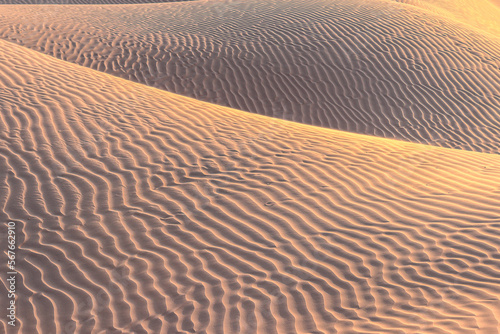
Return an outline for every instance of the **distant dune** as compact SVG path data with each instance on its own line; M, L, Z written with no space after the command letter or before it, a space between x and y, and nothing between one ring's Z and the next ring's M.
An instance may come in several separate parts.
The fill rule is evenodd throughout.
M82 4L86 5L91 4L123 4L158 3L163 3L185 1L195 1L193 0L0 0L0 4L53 4Z
M0 220L19 222L19 316L21 333L207 333L498 333L500 314L500 234L500 156L414 144L313 127L238 111L165 92L62 61L8 42L0 41ZM6 262L5 252L0 253L0 261Z
M459 1L471 5L451 7L452 1L434 1L434 13L428 9L430 1L344 0L279 0L218 1L212 0L160 4L117 6L2 6L0 13L0 37L70 62L197 99L242 110L294 121L353 132L440 146L491 153L499 153L500 115L500 38L483 29L473 28L471 24L479 20L492 26L498 25L487 14L495 15L488 1ZM470 7L484 16L466 15Z

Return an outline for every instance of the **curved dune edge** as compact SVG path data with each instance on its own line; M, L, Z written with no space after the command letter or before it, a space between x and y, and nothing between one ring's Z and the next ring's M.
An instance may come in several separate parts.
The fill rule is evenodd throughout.
M312 127L232 110L157 90L61 61L3 41L0 45L0 209L1 221L18 220L19 291L21 333L81 333L107 331L143 333L177 332L322 333L497 333L499 321L500 156L420 145Z
M404 4L383 0L310 0L279 0L249 1L201 1L178 3L122 6L3 6L0 15L0 37L70 62L200 100L275 117L352 132L439 146L490 153L499 153L500 109L500 40L444 16L434 15L428 11Z

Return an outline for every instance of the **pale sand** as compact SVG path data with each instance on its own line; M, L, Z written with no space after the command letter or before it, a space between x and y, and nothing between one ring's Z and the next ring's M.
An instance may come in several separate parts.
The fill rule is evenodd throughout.
M196 1L194 0L0 0L0 4L33 4L37 5L44 4L59 4L57 5L66 4L77 4L81 5L96 4L126 4L149 3L166 3L170 2L191 1Z
M201 102L61 61L11 43L0 41L0 221L18 220L19 319L21 333L278 333L498 333L500 314L500 156L414 144L320 128L269 118ZM0 330L6 331L6 322L2 316ZM7 293L2 281L0 295ZM3 250L0 261L6 262Z
M433 14L424 6L432 1L419 1L421 7L385 0L249 0L237 2L212 0L173 3L118 6L2 6L0 13L0 36L5 39L77 64L204 101L275 117L353 132L440 146L499 154L500 117L500 37L462 22L456 18L471 8L471 20L499 24L484 13L495 13L489 10L490 2L469 0L470 6L464 9L458 4L453 12L449 1L439 0L441 10Z
M467 24L470 28L477 29L488 32L496 36L500 36L500 8L496 7L500 4L500 0L391 0L394 1L409 4L432 11L441 15L461 22Z

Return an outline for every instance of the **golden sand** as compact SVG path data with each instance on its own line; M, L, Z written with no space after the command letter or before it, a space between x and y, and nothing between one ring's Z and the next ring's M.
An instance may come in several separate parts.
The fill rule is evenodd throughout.
M500 218L499 91L498 41L493 34L448 18L440 32L438 14L410 4L374 1L315 1L248 2L255 10L237 11L244 4L212 0L185 3L103 6L0 6L0 122L0 220L17 222L18 333L499 333L500 310ZM304 47L296 53L312 57L314 44L337 49L344 43L373 51L374 56L349 67L338 51L299 65L276 51L283 47ZM318 34L300 36L301 25L277 25L280 39L236 18L254 12L264 25L279 17L284 22L298 22L309 14ZM259 51L261 59L275 59L274 66L265 68L254 59L234 65L242 51L236 45ZM194 10L219 6L233 15L224 26ZM285 116L268 112L273 98L305 125L264 115ZM390 5L399 10L376 21L367 13ZM307 98L324 104L325 109L300 108L300 100ZM389 17L407 22L417 37L403 31L400 21L390 24ZM191 13L198 15L185 30L181 23ZM0 334L11 330L4 318L0 318ZM178 58L183 46L195 57ZM300 73L305 77L299 86L290 81ZM398 42L383 44L392 33ZM38 22L50 14L52 24ZM272 8L267 17L257 8ZM245 111L223 106L233 103ZM0 285L0 295L6 295L5 285ZM8 261L3 249L0 261Z

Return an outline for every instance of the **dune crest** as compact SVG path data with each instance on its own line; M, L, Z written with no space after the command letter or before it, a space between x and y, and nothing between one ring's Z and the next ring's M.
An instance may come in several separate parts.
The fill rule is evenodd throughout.
M432 0L392 0L404 3L414 5L434 12L444 16L466 24L473 28L482 30L500 37L500 8L497 7L500 3L498 0Z
M135 83L49 57L11 43L0 41L0 212L2 221L18 220L19 246L19 313L22 333L65 333L114 332L155 333L171 332L250 333L497 333L500 319L500 263L498 230L500 226L500 156L414 144L313 127L216 106ZM0 320L5 332L5 319Z
M55 11L53 6L3 6L0 15L0 37L67 61L200 100L269 116L348 131L438 146L490 153L499 153L500 109L500 39L458 22L449 15L436 15L418 7L387 0L273 0L265 1L250 0L246 1L201 1L143 5L113 6L61 6Z

